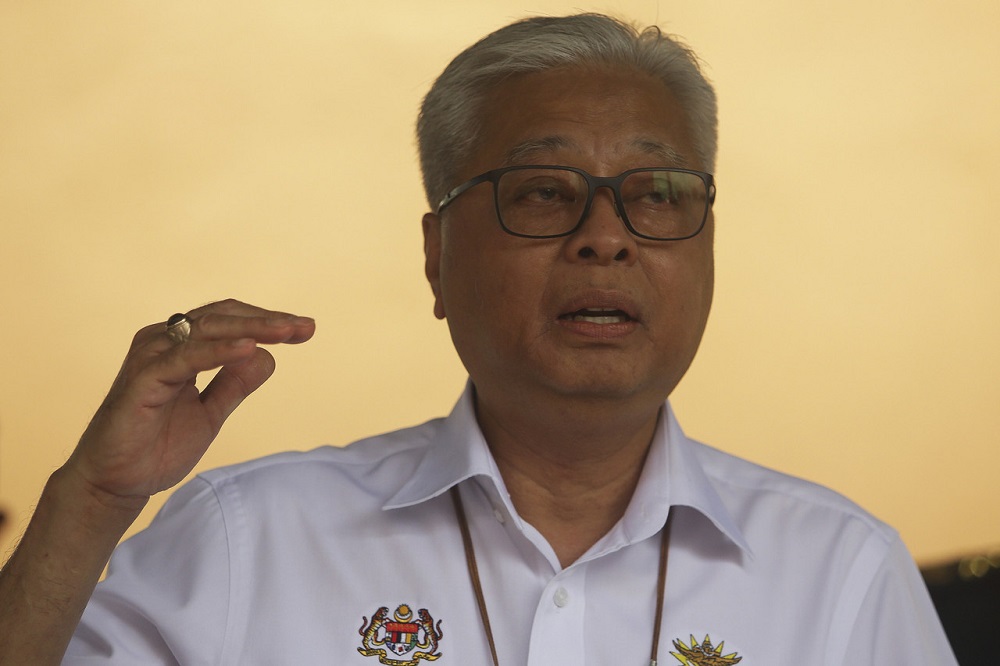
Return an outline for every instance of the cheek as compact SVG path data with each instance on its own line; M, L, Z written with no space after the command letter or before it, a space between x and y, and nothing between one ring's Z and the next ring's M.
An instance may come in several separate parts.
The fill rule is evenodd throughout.
M704 311L704 317L707 318L708 312L710 310L714 294L714 254L710 245L700 263L698 282L700 286L698 292L700 305Z
M714 285L714 263L710 243L705 247L690 246L687 251L670 256L651 271L653 283L657 285L655 298L659 306L660 326L655 334L660 343L668 347L687 346L698 343L704 330L713 299Z
M488 344L486 337L496 344L503 338L511 339L531 335L529 329L537 323L547 279L546 264L540 248L524 247L514 238L512 242L506 237L482 242L462 242L466 239L452 238L442 245L441 288L448 317L452 326L462 332L483 338L482 342Z
M712 302L714 290L714 224L710 218L704 230L697 237L682 242L688 244L682 247L683 252L679 257L678 266L682 269L678 281L683 283L683 287L688 296L687 302L693 308L702 313L702 318L706 317Z
M479 336L478 330L496 307L492 304L497 298L498 272L502 268L495 265L488 253L483 252L480 244L467 242L456 233L443 238L441 264L441 290L448 321L454 335L465 331Z

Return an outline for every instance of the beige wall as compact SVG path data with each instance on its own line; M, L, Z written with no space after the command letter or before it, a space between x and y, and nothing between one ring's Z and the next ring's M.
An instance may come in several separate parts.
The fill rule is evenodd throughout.
M1 548L25 520L46 476L64 459L108 386L135 328L227 295L316 317L321 328L312 344L278 351L279 373L231 422L203 463L210 467L286 448L338 443L447 412L465 378L422 280L419 220L424 209L410 131L418 100L450 56L485 32L528 12L564 13L581 6L579 0L367 2L345 10L336 0L287 3L1 3L0 17L0 502L16 514ZM674 399L688 433L733 452L834 487L898 527L917 557L924 561L1000 543L998 472L1000 465L1000 128L1000 4L978 0L878 3L729 2L622 0L581 5L664 25L700 51L722 99L717 300L701 354Z

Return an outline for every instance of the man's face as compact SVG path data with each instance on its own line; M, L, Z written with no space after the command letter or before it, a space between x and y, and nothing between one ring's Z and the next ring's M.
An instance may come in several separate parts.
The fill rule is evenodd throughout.
M424 220L427 275L435 295L435 315L447 319L455 347L470 374L480 401L540 401L570 398L622 402L654 410L674 388L693 359L706 323L713 293L713 222L711 214L701 234L683 241L650 241L633 237L616 214L610 189L598 189L589 216L573 235L552 239L520 238L504 233L496 217L490 184L483 183L462 194L439 215L428 214ZM485 171L512 164L566 165L581 168L596 176L614 176L630 168L663 166L701 169L681 107L659 81L637 72L602 69L564 68L514 77L499 85L488 99L475 155L460 173L456 185Z

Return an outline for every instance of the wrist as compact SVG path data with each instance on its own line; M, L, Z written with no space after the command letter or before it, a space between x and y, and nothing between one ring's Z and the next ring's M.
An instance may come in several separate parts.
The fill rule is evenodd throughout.
M0 573L0 663L58 664L111 553L124 533L138 515L148 498L113 498L88 487L81 476L65 465L51 475L41 495L34 514L17 547Z
M91 532L110 534L119 533L114 538L115 543L139 515L148 502L149 496L121 496L105 491L91 483L71 466L71 461L54 471L43 490L43 499L48 499L54 508L74 518L77 528Z

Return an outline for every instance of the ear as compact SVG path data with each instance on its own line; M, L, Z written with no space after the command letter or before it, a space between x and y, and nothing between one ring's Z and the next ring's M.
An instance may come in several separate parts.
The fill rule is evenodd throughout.
M434 315L439 319L446 319L440 284L441 245L441 222L439 214L427 213L422 217L422 224L424 240L425 266L425 274L434 295Z

